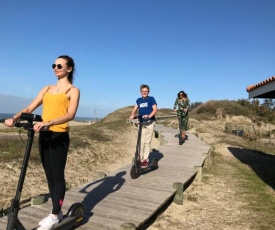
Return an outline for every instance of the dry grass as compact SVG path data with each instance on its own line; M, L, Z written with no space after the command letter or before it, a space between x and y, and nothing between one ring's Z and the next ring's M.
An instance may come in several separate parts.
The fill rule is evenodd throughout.
M179 206L172 203L147 230L164 230L187 229L209 230L220 229L232 230L255 229L259 230L266 229L273 229L275 222L274 216L275 208L275 195L274 191L275 185L274 179L275 173L275 157L271 152L272 146L261 145L258 143L253 143L231 134L225 134L224 129L226 120L217 120L212 116L208 115L206 120L198 119L200 120L193 119L191 113L190 126L190 132L195 134L205 142L212 146L213 151L207 159L203 172L203 177L202 181L193 183L184 193L184 206ZM243 116L231 116L230 119L237 120L243 119Z

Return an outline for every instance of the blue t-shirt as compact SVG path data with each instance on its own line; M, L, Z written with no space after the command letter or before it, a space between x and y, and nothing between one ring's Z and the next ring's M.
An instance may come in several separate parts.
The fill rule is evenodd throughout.
M136 103L138 107L139 112L139 116L148 115L150 115L153 110L153 105L155 105L157 104L154 98L154 97L149 96L146 98L142 98L142 97L137 99L136 102ZM155 116L152 117L147 119L144 119L141 121L145 122L151 120L155 120Z

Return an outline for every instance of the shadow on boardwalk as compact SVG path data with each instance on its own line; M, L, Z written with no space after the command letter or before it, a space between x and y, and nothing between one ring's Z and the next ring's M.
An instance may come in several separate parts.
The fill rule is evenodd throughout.
M86 209L86 213L85 218L83 224L88 223L90 218L95 214L92 210L111 194L116 192L120 189L121 189L127 178L124 178L127 172L125 171L121 171L114 174L116 175L106 177L92 182L88 184L80 190L79 189L79 193L82 193L87 194L81 203L85 205ZM149 156L149 160L151 163L152 159L155 159L158 161L162 159L163 158L163 154L157 150L153 149ZM153 170L146 170L141 173L141 175L143 175L148 173Z
M103 200L109 195L119 190L125 182L125 180L122 176L126 175L126 171L120 171L122 172L118 172L115 176L108 176L102 179L93 182L88 184L84 188L79 191L81 193L87 193L87 194L82 202L85 205L86 209L86 217L83 224L87 223L92 215L93 217L93 213L92 211L95 206L102 200ZM88 191L90 187L96 184L99 183L99 185L95 188L90 191Z

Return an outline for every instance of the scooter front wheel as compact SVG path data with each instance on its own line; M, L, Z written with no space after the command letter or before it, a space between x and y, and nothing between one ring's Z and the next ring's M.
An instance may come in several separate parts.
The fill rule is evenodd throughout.
M140 172L138 168L134 166L132 166L130 173L130 175L132 179L136 179L140 176Z

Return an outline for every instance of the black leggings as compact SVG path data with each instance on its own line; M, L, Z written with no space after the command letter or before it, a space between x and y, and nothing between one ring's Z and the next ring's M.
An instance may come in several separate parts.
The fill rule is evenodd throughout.
M70 141L68 132L59 132L41 131L39 137L39 148L41 160L45 173L47 179L48 185L49 190L52 201L53 208L52 209L52 213L57 215L60 211L62 206L65 195L66 188L65 177L65 169L68 151Z

